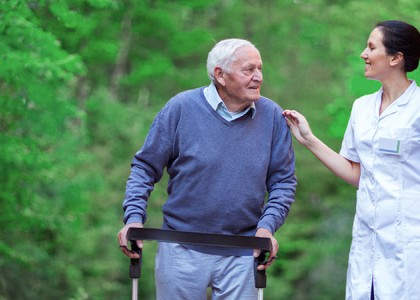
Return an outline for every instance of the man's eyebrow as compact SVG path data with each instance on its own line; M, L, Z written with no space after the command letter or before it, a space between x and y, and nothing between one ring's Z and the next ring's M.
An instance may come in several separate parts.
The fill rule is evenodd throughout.
M262 63L258 63L248 62L243 65L245 67L258 67L262 66Z

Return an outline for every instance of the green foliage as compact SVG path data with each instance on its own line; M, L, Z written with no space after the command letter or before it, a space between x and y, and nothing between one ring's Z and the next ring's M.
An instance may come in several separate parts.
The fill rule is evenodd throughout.
M293 108L303 112L320 138L334 149L339 149L353 101L362 95L376 91L380 85L363 77L364 62L359 57L370 31L376 22L383 19L403 19L416 25L420 4L415 1L401 0L371 1L319 0L315 1L163 0L74 0L44 1L0 0L0 184L0 227L0 299L129 299L131 282L128 277L128 261L118 249L116 235L122 224L121 204L132 155L140 148L155 115L171 96L183 90L208 84L205 66L208 51L218 39L232 37L248 38L260 49L264 62L263 94L275 100L284 108ZM345 278L356 192L332 175L302 147L296 144L298 187L297 197L286 223L276 235L280 245L279 260L269 270L265 299L338 299L344 297ZM140 290L143 299L154 299L154 255L157 243L146 243ZM159 227L162 221L160 209L166 198L166 176L156 187L150 200L148 227ZM419 72L415 71L409 77L420 82Z
M89 208L88 195L97 180L95 175L79 171L90 156L85 150L84 112L78 109L77 102L69 97L68 93L75 76L84 73L83 64L77 55L71 55L61 48L58 40L38 26L37 22L28 6L18 1L13 1L3 5L1 57L3 62L0 68L0 117L1 135L0 162L1 168L0 179L2 186L0 193L0 204L2 212L0 219L1 232L0 237L0 295L12 299L31 299L34 294L41 299L60 297L77 287L82 277L74 263L75 256L66 254L78 251L77 236L83 225L83 216ZM45 287L44 282L48 282L50 289Z

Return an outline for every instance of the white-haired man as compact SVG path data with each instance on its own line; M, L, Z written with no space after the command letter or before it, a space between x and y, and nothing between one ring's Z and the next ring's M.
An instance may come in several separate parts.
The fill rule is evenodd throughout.
M174 96L156 116L143 146L134 156L123 205L125 225L118 234L121 249L128 257L136 257L127 248L126 234L129 227L142 227L146 219L147 202L155 183L160 180L165 167L169 175L168 197L163 207L163 229L234 235L266 237L271 239L273 248L268 259L275 257L279 246L273 234L284 222L294 198L296 183L294 157L290 132L282 114L282 109L274 102L260 95L260 90L263 80L261 56L257 48L248 41L240 39L229 39L218 42L208 54L207 71L211 82L209 86L186 91ZM212 289L212 299L257 299L253 271L254 265L253 251L248 249L224 248L206 246L160 243L156 259L156 287L157 299L205 299L208 286ZM259 268L267 268L270 263Z

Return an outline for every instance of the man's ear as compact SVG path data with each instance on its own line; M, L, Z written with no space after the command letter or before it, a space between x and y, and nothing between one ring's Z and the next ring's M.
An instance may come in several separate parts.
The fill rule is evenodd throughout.
M390 65L392 66L396 66L397 65L403 63L404 59L404 56L402 52L397 52L397 53L393 55L390 61Z
M216 80L220 85L225 86L226 82L225 81L224 74L223 70L219 67L215 67L214 72L214 77Z

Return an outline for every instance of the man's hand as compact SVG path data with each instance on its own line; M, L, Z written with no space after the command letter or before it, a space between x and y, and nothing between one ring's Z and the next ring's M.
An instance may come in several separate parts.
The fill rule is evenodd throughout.
M128 229L132 227L135 228L143 228L143 224L139 223L133 223L125 225L119 232L118 235L118 240L120 247L120 248L124 254L130 258L134 259L139 258L139 254L132 251L130 251L127 247L127 243L128 243L127 239L127 235ZM136 240L137 246L140 248L144 247L143 246L143 242L139 240Z
M272 245L272 249L269 256L267 260L267 263L263 265L259 265L257 269L259 270L263 270L268 268L272 263L273 265L275 258L276 260L276 255L278 251L279 246L277 241L271 233L270 231L264 228L259 228L256 233L255 236L257 237L270 238L271 240ZM261 251L259 249L255 249L253 253L254 258L259 256Z

